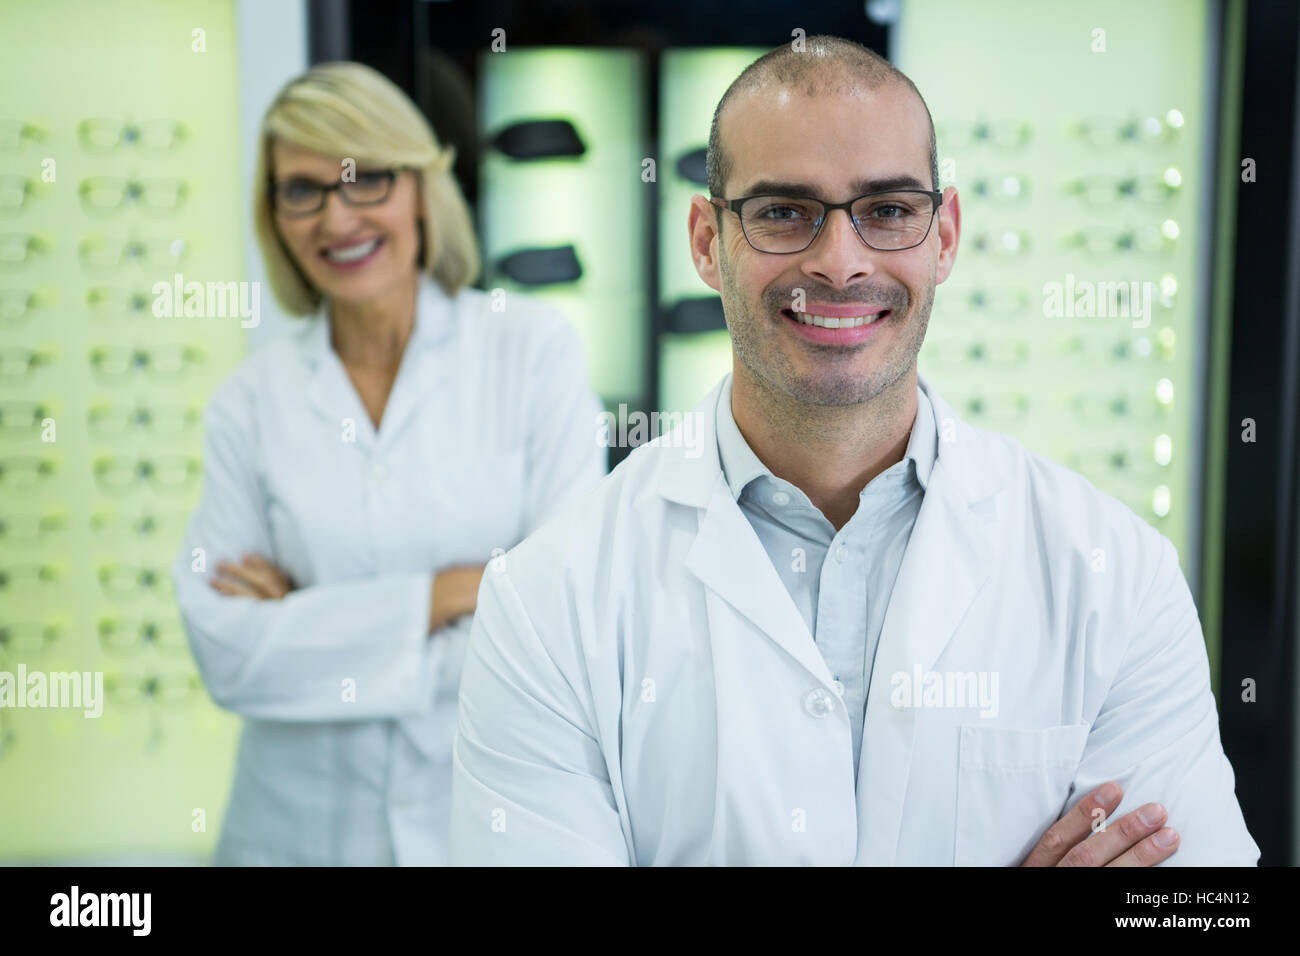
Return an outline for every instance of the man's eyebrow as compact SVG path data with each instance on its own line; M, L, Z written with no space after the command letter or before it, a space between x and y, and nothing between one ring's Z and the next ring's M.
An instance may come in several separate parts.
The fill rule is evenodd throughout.
M810 183L774 180L761 180L750 185L746 190L738 192L737 196L770 195L792 195L826 199L820 188ZM929 186L911 175L900 175L885 178L867 179L855 181L852 185L854 197L868 193L904 189L915 189L929 191Z

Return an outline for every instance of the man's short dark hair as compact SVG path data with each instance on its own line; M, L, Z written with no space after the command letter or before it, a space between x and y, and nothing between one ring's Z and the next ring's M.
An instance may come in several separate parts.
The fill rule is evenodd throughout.
M710 194L722 197L732 164L720 141L719 118L733 96L765 87L788 86L807 96L829 93L873 91L891 83L903 84L912 90L925 108L930 129L929 155L933 189L939 190L937 145L933 121L924 99L908 77L882 57L856 42L835 36L820 35L805 38L801 50L794 49L792 44L784 44L758 58L733 81L719 101L712 119L707 150L706 169ZM714 207L720 225L722 209Z

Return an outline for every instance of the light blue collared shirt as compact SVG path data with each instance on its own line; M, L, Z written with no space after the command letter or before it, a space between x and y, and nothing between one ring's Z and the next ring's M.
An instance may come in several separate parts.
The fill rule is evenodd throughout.
M716 414L718 448L724 475L731 491L758 536L802 616L839 689L850 720L856 781L860 759L867 690L876 648L893 588L937 455L937 431L931 402L918 385L917 412L904 458L871 480L861 491L857 510L839 532L799 487L773 474L756 456L736 426L731 407L731 378L729 374L720 392Z

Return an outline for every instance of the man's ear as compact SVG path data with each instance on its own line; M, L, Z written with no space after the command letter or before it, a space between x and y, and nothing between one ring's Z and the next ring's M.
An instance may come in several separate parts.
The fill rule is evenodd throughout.
M698 275L712 289L721 292L717 244L720 240L717 224L717 207L712 204L700 193L692 197L688 220L688 230L691 255Z
M937 226L940 238L940 248L936 271L936 285L945 281L954 267L959 242L961 213L956 187L950 186L944 191L943 202L936 214L938 221Z

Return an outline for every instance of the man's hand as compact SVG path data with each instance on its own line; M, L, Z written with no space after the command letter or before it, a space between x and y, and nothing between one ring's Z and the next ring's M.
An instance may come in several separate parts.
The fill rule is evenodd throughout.
M1089 793L1047 831L1021 866L1085 866L1147 867L1156 865L1176 852L1180 838L1175 829L1163 826L1168 814L1160 804L1150 802L1094 833L1093 824L1096 819L1104 820L1120 802L1123 796L1121 788L1115 782L1108 782Z
M217 575L210 580L211 587L223 594L253 597L258 600L273 600L282 598L288 593L296 589L296 585L284 572L257 554L247 553L240 563L221 562L217 563Z

